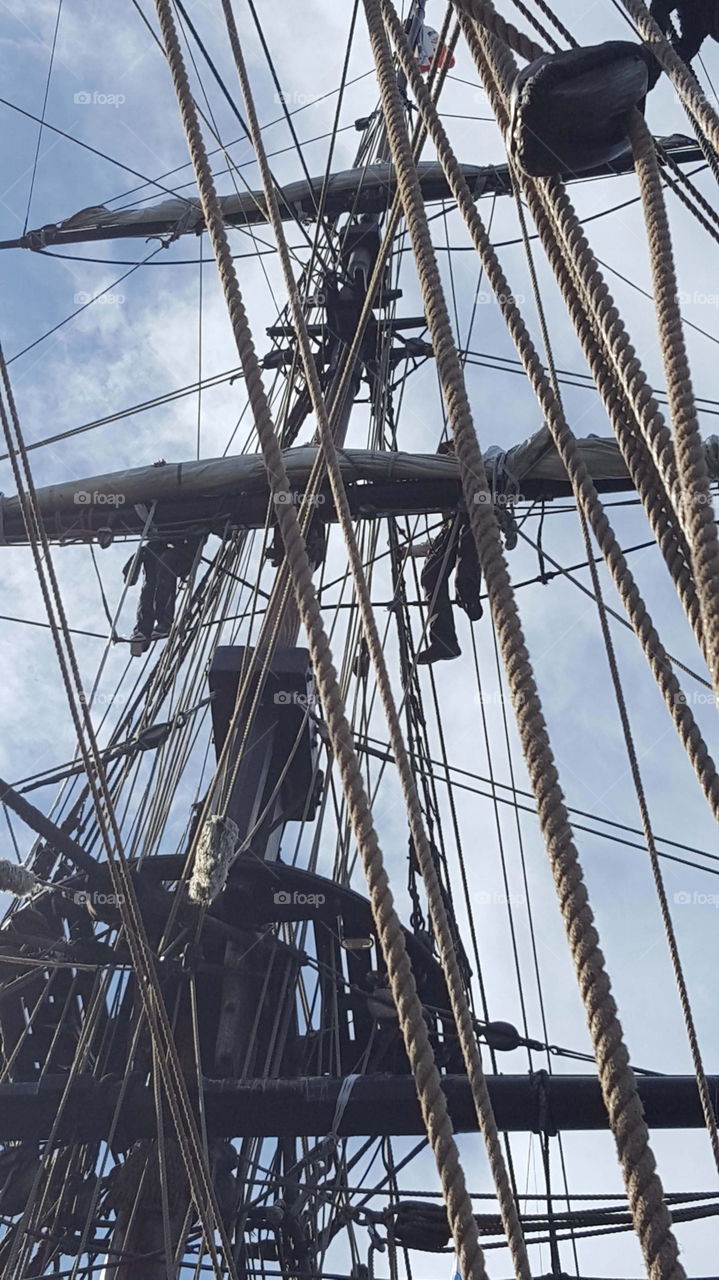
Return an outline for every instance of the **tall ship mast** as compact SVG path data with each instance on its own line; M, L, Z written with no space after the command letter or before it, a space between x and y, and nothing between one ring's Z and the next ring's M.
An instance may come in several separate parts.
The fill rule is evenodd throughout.
M566 0L353 0L280 6L254 0L140 0L110 8L78 0L23 6L5 7L7 143L0 260L7 306L2 327L0 557L6 718L0 784L5 836L0 875L0 1275L3 1280L568 1280L716 1280L719 1275L719 1038L716 1031L719 610L717 319L719 3L617 0L581 12Z

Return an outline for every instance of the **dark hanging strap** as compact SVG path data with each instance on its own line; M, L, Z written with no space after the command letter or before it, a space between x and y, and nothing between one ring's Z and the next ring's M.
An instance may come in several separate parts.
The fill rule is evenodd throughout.
M553 575L547 573L546 564L542 543L544 523L546 511L545 500L541 499L541 510L537 534L536 549L537 549L539 566L539 580L545 586Z

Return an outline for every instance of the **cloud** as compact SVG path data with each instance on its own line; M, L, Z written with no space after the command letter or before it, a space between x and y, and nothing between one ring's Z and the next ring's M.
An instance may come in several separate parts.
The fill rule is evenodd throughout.
M548 862L534 817L459 788L447 787L443 761L508 786L527 787L526 771L498 675L489 613L475 627L481 696L469 623L460 618L461 660L434 670L441 731L428 672L422 675L426 728L425 803L438 809L462 937L472 953L469 916L476 924L479 966L472 954L478 1014L483 1012L480 978L490 1017L506 1019L551 1043L586 1052L590 1046ZM10 355L28 345L89 297L107 288L123 300L97 302L11 367L25 435L31 442L194 381L199 372L199 266L172 264L210 254L206 238L184 237L119 284L121 274L157 246L133 240L74 247L67 262L17 251L2 258L9 309L3 339ZM44 131L28 225L50 223L92 204L164 198L142 178L193 193L175 99L161 55L132 7L107 9L90 1L63 8L47 120L141 175ZM569 804L634 827L638 820L594 605L566 580L518 588L518 599ZM689 1071L687 1050L644 852L583 831L578 816L576 834L633 1058L651 1070ZM2 776L18 778L72 758L74 735L48 630L0 620ZM709 813L634 641L611 623L650 802L659 835L712 850ZM350 15L341 6L303 4L301 23L274 6L261 14L279 77L300 138L308 140L331 130L339 79ZM196 455L198 402L192 396L31 454L37 484ZM456 214L431 223L458 337L474 351L507 358L515 355L496 306L474 300L487 288L473 254L440 251L469 243ZM714 880L704 872L665 864L670 891L693 896L674 913L709 1069L718 1049L709 974L716 966L716 916L693 894L711 892ZM10 0L0 55L9 97L36 115L41 107L56 12L55 2ZM539 413L530 389L516 374L468 365L467 382L481 444L511 445L538 427ZM470 59L461 46L442 104L459 157L469 163L501 162L503 150ZM7 112L3 138L2 236L18 235L25 222L38 126ZM161 795L138 803L124 822L134 841L153 829L153 850L178 847L201 774L200 747L191 756L173 805L167 778ZM96 718L114 724L139 676L123 645L75 636L83 680L89 689L100 671ZM71 627L109 636L100 587L87 547L52 549ZM646 239L636 204L588 224L599 257L646 289L650 287ZM407 381L399 412L398 447L432 451L445 426L435 367L431 361ZM202 456L251 446L245 388L238 382L203 393L200 419ZM298 180L302 172L262 50L251 30L243 31L263 122L278 181ZM706 245L686 211L671 201L687 318L716 335L718 313L706 301ZM370 760L378 826L405 920L408 916L406 827L393 772ZM629 558L672 651L694 666L698 656L655 551ZM260 354L285 295L275 259L238 259L237 268ZM566 1135L564 1150L573 1189L620 1191L616 1161L608 1135ZM704 1134L652 1135L670 1189L698 1189L711 1175ZM202 281L202 374L206 376L236 366L237 357L211 263ZM27 551L1 549L2 613L43 621L43 607ZM651 305L634 289L607 275L651 378L662 381ZM533 243L557 366L583 370L579 347L541 253ZM548 508L541 531L544 549L565 567L586 559L574 514L565 503ZM636 1247L625 1236L579 1245L580 1265L588 1275L642 1270ZM204 110L203 83L222 139L240 139L228 151L239 166L252 156L237 120L200 59L192 80ZM563 0L557 11L584 40L627 36L620 17L601 5L573 7ZM573 186L572 197L585 218L637 196L632 176ZM199 2L190 11L238 105L235 72L215 9ZM567 415L578 435L609 430L595 392L564 388ZM499 249L537 340L540 330L522 243ZM372 576L399 699L397 641L387 603L395 588L384 558ZM122 597L121 566L132 548L117 546L95 556L111 615ZM681 111L665 84L649 99L648 118L655 132L687 131ZM715 352L712 340L688 330L698 392L713 395ZM536 1138L511 1140L522 1185L538 1193L544 1185ZM322 597L336 653L341 656L347 632L349 589L343 585ZM520 239L516 213L508 200L479 204L497 242ZM348 87L341 115L343 127L376 108L377 90L371 78ZM688 1268L701 1272L715 1256L703 1226L680 1228ZM207 644L175 689L173 707L204 697ZM421 298L409 253L399 268L399 315L421 315ZM647 540L646 523L633 507L612 507L611 516L624 546ZM467 1136L461 1143L475 1188L490 1190L480 1141ZM509 560L514 581L538 577L538 552L521 543ZM350 79L370 69L371 55L360 15L349 70ZM338 135L332 167L350 167L360 135L350 128ZM329 817L319 847L320 870L333 872L338 833ZM242 563L242 573L268 589L272 576L257 547ZM349 443L374 444L364 403L353 412ZM334 534L324 580L342 576L347 557ZM316 227L288 227L300 261L306 260ZM311 173L322 173L329 147L327 137L306 146ZM251 593L237 586L223 602L228 615L247 609ZM447 1260L422 1256L427 1280L446 1276ZM373 548L367 526L360 532L369 556L388 551L384 525ZM124 603L117 630L126 637L132 627L135 592ZM524 1073L528 1056L518 1052L500 1059L499 1069ZM367 730L386 742L383 719L374 705ZM251 250L250 236L231 234L235 253ZM540 524L535 510L524 527L536 542ZM5 462L0 483L11 494L15 482ZM22 853L30 848L30 835L15 822ZM413 605L410 611L415 638L424 615ZM246 639L246 631L228 625L222 637ZM553 1057L558 1070L590 1068ZM703 173L695 179L712 201L715 194ZM436 1185L426 1156L415 1166ZM717 50L711 45L705 59L714 74ZM711 709L698 708L709 735ZM240 171L256 187L256 166ZM218 181L223 193L234 188L227 174ZM602 571L609 604L617 603ZM39 793L49 809L55 792ZM406 533L425 534L421 520Z

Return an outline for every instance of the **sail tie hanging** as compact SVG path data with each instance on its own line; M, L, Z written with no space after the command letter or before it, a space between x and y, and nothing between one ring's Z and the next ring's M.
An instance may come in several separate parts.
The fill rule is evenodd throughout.
M520 71L512 88L509 145L510 156L530 176L558 176L567 172L578 173L610 162L627 150L629 144L627 122L629 110L641 104L648 90L651 55L641 46L625 41L610 41L599 45L541 56Z
M192 875L188 891L190 900L201 906L209 906L224 888L230 868L237 849L239 838L239 830L237 825L231 818L213 814L205 823L198 839Z
M21 865L5 860L0 860L0 891L6 892L19 897L30 897L40 889L43 883L32 870Z

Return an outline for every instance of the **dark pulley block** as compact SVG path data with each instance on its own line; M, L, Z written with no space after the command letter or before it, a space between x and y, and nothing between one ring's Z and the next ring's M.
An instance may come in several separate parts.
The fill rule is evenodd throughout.
M511 91L510 155L523 171L532 176L558 176L569 172L576 174L611 161L623 153L629 145L627 126L629 110L640 105L647 93L651 55L641 46L622 41L612 41L598 45L540 57L520 72Z

